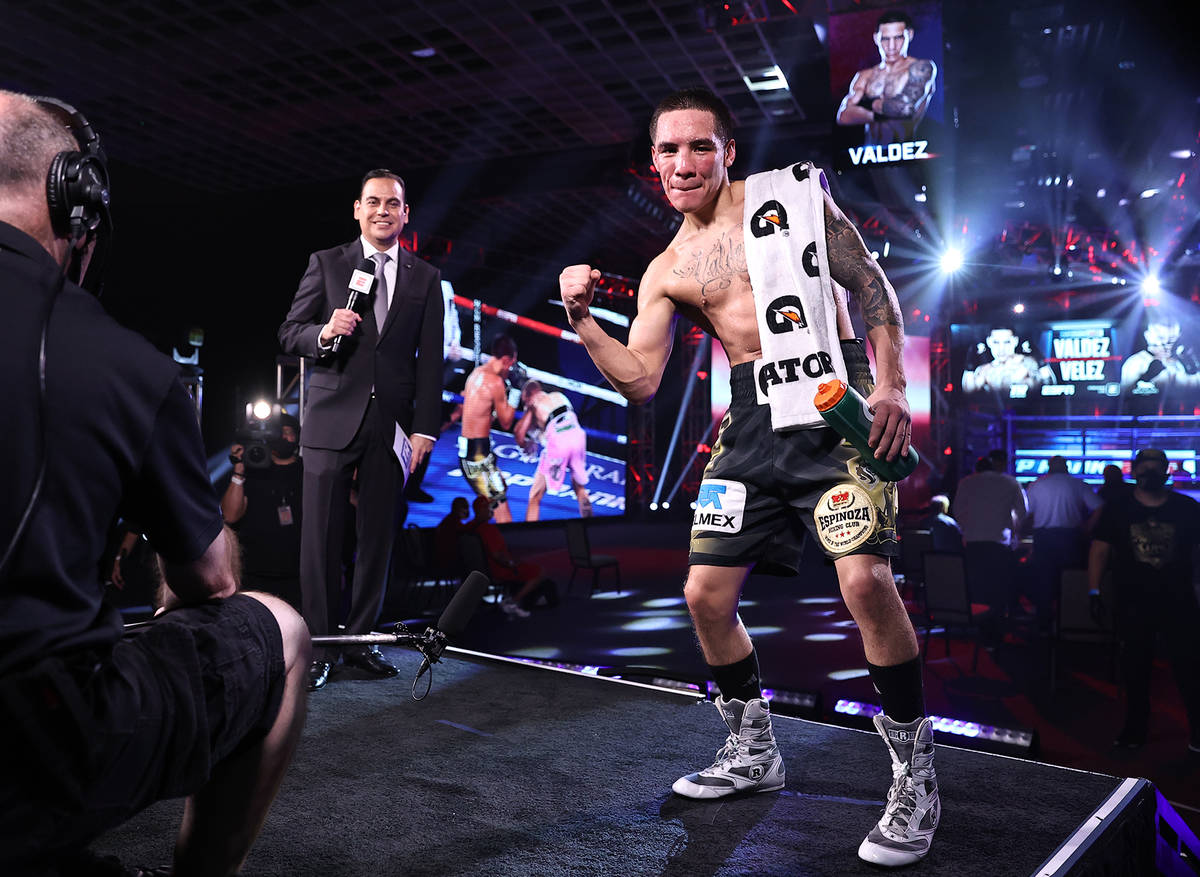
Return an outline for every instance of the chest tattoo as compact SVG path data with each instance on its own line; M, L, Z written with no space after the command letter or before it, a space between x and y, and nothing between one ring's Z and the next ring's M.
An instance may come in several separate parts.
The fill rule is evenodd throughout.
M699 285L702 305L710 294L729 288L735 276L744 275L747 269L743 242L727 233L722 235L707 250L700 248L693 250L691 254L683 258L678 266L672 269L674 274L681 279L693 278Z

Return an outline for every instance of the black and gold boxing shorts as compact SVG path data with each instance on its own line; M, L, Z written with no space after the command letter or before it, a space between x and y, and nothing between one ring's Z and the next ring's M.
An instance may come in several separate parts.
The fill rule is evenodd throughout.
M493 510L507 500L505 479L497 464L495 456L490 450L490 438L475 438L467 439L459 437L459 455L460 468L465 478L476 494L487 498Z
M862 463L860 453L828 426L777 432L772 429L769 405L756 403L753 362L736 365L731 371L731 401L697 494L689 552L689 565L738 566L760 564L760 572L798 571L805 530L815 537L829 558L859 554L898 557L896 483L884 481ZM874 382L861 340L841 341L850 383L866 398L874 390Z

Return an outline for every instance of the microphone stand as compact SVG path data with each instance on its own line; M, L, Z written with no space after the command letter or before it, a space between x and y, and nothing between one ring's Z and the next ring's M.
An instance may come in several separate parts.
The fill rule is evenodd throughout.
M402 621L396 622L390 633L323 635L310 637L314 646L343 646L389 644L412 646L423 655L423 661L413 681L413 698L419 700L429 693L432 685L432 664L437 663L447 647L448 635L456 636L462 632L490 584L489 578L480 571L472 571L463 581L434 625L428 626L421 635L413 634ZM128 634L147 628L158 620L159 616L148 620L124 625L124 632ZM417 682L426 671L431 672L425 693L418 697L416 693Z
M422 634L413 634L402 621L393 624L393 632L350 635L324 635L311 637L312 646L398 645L411 646L423 655L423 660L413 682L413 696L415 700L423 699L430 691L432 684L432 665L439 661L447 646L447 635L442 631L430 625ZM157 622L156 618L124 625L124 634L136 633L148 628ZM425 692L420 696L416 696L416 683L429 670L430 678Z

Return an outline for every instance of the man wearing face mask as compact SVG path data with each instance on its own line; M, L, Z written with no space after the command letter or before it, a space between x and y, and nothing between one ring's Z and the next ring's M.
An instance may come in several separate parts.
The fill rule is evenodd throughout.
M281 436L269 441L270 465L264 468L247 468L244 461L244 446L238 441L231 446L230 457L234 463L232 476L221 500L223 519L237 532L242 548L242 587L272 593L285 599L296 608L300 608L299 569L303 465L298 453L299 420L285 413L281 418Z
M1116 597L1115 618L1124 646L1122 653L1122 674L1126 689L1126 723L1115 741L1116 746L1135 748L1146 742L1150 715L1150 678L1157 636L1161 634L1189 720L1191 753L1200 754L1200 645L1196 635L1200 628L1200 609L1194 589L1192 555L1200 535L1200 503L1167 487L1169 464L1164 450L1150 448L1138 451L1133 463L1134 491L1102 507L1089 556L1089 581L1093 602L1098 601L1101 580L1110 559Z

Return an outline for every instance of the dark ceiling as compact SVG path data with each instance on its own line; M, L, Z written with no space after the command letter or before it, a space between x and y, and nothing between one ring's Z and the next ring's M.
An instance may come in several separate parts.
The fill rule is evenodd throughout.
M272 190L286 184L352 184L367 166L392 166L408 178L415 207L412 225L444 259L446 240L485 263L495 252L547 261L608 256L619 273L633 273L658 250L677 222L648 178L646 122L654 102L670 89L703 83L723 97L734 112L743 155L761 165L808 157L827 165L831 114L825 1L741 0L729 4L687 0L417 0L347 4L323 0L154 0L24 0L6 3L0 37L0 86L62 97L77 104L102 133L111 159L171 185L189 187L202 197ZM1165 153L1150 146L1177 120L1184 146L1194 145L1197 90L1185 19L1129 3L945 3L947 113L959 122L955 212L1019 201L1037 173L1128 178L1131 187L1171 176ZM910 179L850 179L843 195L861 216L879 202L904 213L915 209L908 192L940 178L909 174ZM747 83L778 64L791 89L751 92ZM837 9L878 5L836 0Z
M470 295L486 290L515 310L547 301L561 266L580 260L635 279L679 224L649 170L646 124L655 101L674 88L704 84L728 101L737 125L740 175L807 157L828 168L835 101L830 89L826 0L568 0L417 0L347 4L326 0L8 0L0 6L0 87L57 96L77 105L101 133L113 168L115 209L125 255L167 229L205 252L173 281L195 295L187 319L213 326L246 283L228 282L224 235L282 249L281 268L253 289L265 301L246 319L267 348L309 251L351 238L350 206L365 168L387 165L407 177L417 249ZM1068 254L1070 235L1090 230L1157 247L1160 257L1186 266L1196 259L1195 193L1199 94L1195 14L1154 2L947 2L943 31L945 120L954 135L943 159L914 167L846 173L833 179L835 195L875 245L891 239L894 260L957 236L982 250L1030 238L1037 271ZM127 321L179 321L180 300L146 292L125 300ZM906 303L925 295L902 260L885 266ZM791 88L756 92L747 86L777 65ZM832 0L839 11L875 7L873 0ZM129 287L133 270L114 269ZM1143 200L1142 191L1178 192Z

